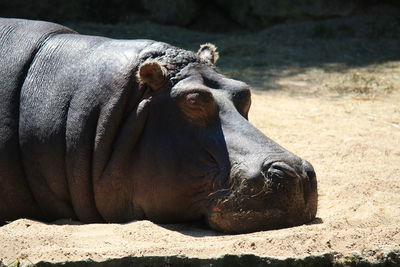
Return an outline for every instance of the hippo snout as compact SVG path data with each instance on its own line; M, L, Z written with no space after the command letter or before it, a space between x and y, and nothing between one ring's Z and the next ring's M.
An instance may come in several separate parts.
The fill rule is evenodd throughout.
M317 209L317 186L316 175L313 166L306 161L299 158L294 162L277 161L271 162L264 162L256 175L245 177L246 172L237 172L243 175L239 178L233 178L233 184L230 193L220 196L208 217L209 224L214 228L227 233L239 233L288 227L299 225L309 222L315 217Z

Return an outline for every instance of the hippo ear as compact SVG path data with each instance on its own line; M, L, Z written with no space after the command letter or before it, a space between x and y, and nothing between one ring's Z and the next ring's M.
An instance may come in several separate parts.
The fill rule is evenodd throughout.
M167 81L168 80L166 68L161 65L156 61L151 61L143 63L140 67L139 66L138 77L140 83L147 84L152 90L156 91L162 88L162 87Z
M207 43L202 45L201 44L200 48L197 53L198 55L201 59L210 61L214 65L217 61L219 57L216 46L210 43Z

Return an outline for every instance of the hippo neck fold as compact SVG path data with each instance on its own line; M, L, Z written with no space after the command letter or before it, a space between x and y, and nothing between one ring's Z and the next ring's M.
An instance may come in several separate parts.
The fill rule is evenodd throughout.
M140 61L145 61L148 54L158 54L153 50L160 50L168 45L145 40L131 41L121 41L98 37L71 34L55 34L42 43L29 69L21 90L21 116L20 139L23 164L33 195L41 209L46 210L46 219L51 220L60 217L76 218L84 222L91 222L107 220L107 212L103 215L99 210L103 205L94 192L102 187L93 188L97 181L112 181L113 175L122 176L122 168L116 173L116 166L107 168L113 157L118 157L118 153L113 153L115 143L120 135L125 121L133 118L130 114L140 111L145 103L141 101L146 97L144 88L140 89L135 74ZM127 139L123 145L134 147L135 140ZM129 202L131 196L125 196L122 189L119 198ZM123 204L117 204L122 209L126 209ZM135 131L140 133L140 127ZM122 220L127 219L119 215ZM33 97L37 102L32 102ZM35 105L42 102L41 106Z

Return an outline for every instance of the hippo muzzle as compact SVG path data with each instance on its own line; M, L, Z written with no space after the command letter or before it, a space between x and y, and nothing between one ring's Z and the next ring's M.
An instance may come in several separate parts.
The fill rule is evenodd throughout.
M317 208L317 183L316 176L313 166L308 162L298 157L270 139L248 122L247 116L243 116L244 112L238 112L238 108L233 106L234 101L228 101L229 98L218 93L214 93L220 108L221 125L229 156L230 168L229 177L226 184L210 195L211 206L206 216L208 223L211 227L227 233L241 233L295 226L309 222L316 216ZM248 91L248 86L240 82L228 79L224 81L233 92Z
M252 177L247 177L239 170L234 167L232 168L233 176L231 176L231 187L217 192L212 197L212 207L208 215L207 220L211 227L227 233L243 233L281 228L300 225L309 222L315 217L317 209L317 185L315 172L311 164L303 160L299 160L296 169L283 162L276 162L264 164L259 171L259 175Z

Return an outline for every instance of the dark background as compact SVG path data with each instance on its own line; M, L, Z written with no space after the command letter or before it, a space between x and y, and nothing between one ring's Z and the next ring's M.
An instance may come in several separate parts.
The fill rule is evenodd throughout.
M1 0L0 5L0 16L47 20L60 23L84 21L108 24L131 22L132 20L145 19L155 21L162 24L176 25L196 30L213 32L237 30L259 30L272 25L282 23L289 23L313 20L321 20L357 14L375 14L379 13L400 15L400 1L396 0L283 0L276 1L272 0L146 0L131 0L127 1L121 0Z

